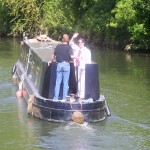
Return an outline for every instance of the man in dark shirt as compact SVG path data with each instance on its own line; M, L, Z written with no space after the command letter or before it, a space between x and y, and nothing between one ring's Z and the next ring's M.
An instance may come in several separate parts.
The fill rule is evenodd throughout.
M56 48L53 54L52 55L51 60L47 63L49 64L51 63L54 58L55 58L57 63L56 78L56 83L54 93L54 100L58 100L59 98L60 86L63 79L63 99L65 100L67 95L68 95L69 86L68 85L69 78L70 72L70 67L69 60L70 62L71 58L74 58L73 53L73 51L70 45L68 45L69 41L69 36L66 34L64 34L62 38L62 44L58 44L56 47Z

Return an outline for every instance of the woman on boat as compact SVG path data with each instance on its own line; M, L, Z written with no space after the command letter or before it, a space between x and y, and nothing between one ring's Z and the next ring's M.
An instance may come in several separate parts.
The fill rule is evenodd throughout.
M75 60L74 58L74 63L75 71L76 81L78 81L78 66L79 60L80 50L79 52L80 49L77 43L77 38L79 34L80 33L75 33L72 37L69 43L71 46L73 50L73 53L76 58Z
M74 54L74 55L77 59L74 60L74 64L76 69L75 69L77 84L78 82L78 95L80 98L84 98L85 94L85 66L86 64L90 64L91 62L91 51L87 48L85 46L85 42L83 38L79 38L76 44L75 40L78 36L80 34L76 33L75 33L70 41L70 43L68 43L72 46Z
M90 64L91 62L91 51L87 48L86 48L84 44L85 44L85 43L84 39L80 38L78 40L78 45L80 49L79 51L80 51L79 59L78 70L78 93L80 98L84 98L85 96L85 66L86 64Z

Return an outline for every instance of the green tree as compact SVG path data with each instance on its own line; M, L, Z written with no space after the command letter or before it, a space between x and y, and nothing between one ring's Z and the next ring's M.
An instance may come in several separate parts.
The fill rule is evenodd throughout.
M71 9L70 4L72 3L67 3L67 4L61 0L54 0L48 1L50 0L44 0L43 7L42 5L43 14L42 23L45 29L46 27L52 35L59 35L63 33L64 32L70 32L68 31L72 30L72 23L74 20L74 18Z
M146 1L140 0L134 0L133 7L136 13L135 20L136 20L133 26L134 27L130 27L129 30L132 34L132 40L133 40L141 45L142 45L146 48L149 48L150 46L150 17L150 0L144 0Z
M5 1L0 0L0 33L1 37L3 35L5 35L10 32L10 23L11 17L7 14L8 10L8 8L2 3Z
M31 33L34 35L40 33L44 34L48 34L52 36L52 38L58 38L63 33L67 33L71 34L74 32L79 32L83 35L89 39L89 41L103 45L122 45L124 46L131 43L139 47L142 45L143 46L148 49L150 46L150 8L150 0L100 0L64 0L4 0L0 0L0 22L1 20L0 29L0 33L5 33L11 31L12 34L19 35L26 31L26 32Z
M41 13L40 8L42 4L39 0L5 0L4 4L9 8L9 10L8 12L12 19L11 22L12 25L11 26L12 34L20 34L25 31L31 33L37 32L38 28L39 29L41 17L42 14Z
M127 41L134 44L138 46L139 48L142 44L146 49L149 45L150 39L149 40L150 30L150 24L149 26L150 18L150 6L148 5L150 2L150 0L144 0L146 1L140 0L119 0L115 7L112 11L112 16L113 16L109 25L114 28L118 29L122 29L122 32L126 31L126 32L129 36L130 37L125 37L125 39L129 39L131 41Z

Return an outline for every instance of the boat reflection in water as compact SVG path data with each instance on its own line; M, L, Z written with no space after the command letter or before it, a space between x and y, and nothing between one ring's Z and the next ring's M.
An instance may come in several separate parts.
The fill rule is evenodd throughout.
M16 93L17 97L24 97L28 105L27 112L33 116L44 120L56 122L66 122L73 121L78 123L89 122L96 122L104 120L106 117L111 115L109 108L103 95L100 95L99 83L98 72L98 64L93 62L90 64L86 64L85 69L85 95L84 99L80 99L80 98L76 96L76 80L74 72L74 67L73 63L70 63L71 69L69 84L69 95L65 101L59 100L57 101L53 101L54 94L54 90L56 78L56 69L57 63L53 62L49 67L48 62L50 57L54 50L58 42L51 40L50 42L46 42L40 41L36 39L26 39L21 42L20 61L19 59L15 64L12 69L13 79L14 83L18 85L19 89ZM61 86L60 95L60 99L62 95L62 84Z

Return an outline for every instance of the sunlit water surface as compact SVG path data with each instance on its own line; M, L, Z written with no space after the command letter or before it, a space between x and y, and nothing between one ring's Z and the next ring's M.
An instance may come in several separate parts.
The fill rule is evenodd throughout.
M132 55L122 52L106 50L99 48L99 50L92 50L92 57L99 65L99 76L100 80L101 94L104 94L111 109L112 116L103 122L95 123L85 123L81 125L73 123L67 124L46 122L32 117L28 117L26 108L27 108L26 102L22 99L17 99L15 95L18 88L11 83L11 71L12 65L16 62L19 57L20 41L13 39L0 39L0 150L52 150L134 150L150 150L150 75L150 71L149 67L150 61L150 57L145 55Z

